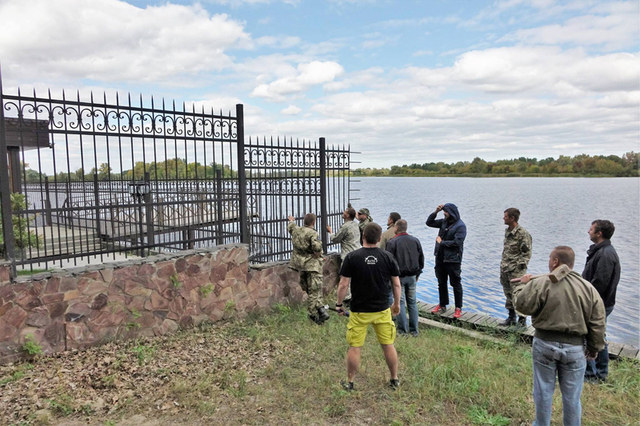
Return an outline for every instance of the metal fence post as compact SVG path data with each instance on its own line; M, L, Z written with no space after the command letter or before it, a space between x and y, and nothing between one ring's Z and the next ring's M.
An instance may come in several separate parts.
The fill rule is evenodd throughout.
M247 209L248 203L246 181L245 163L244 140L244 129L243 104L237 104L236 107L237 133L237 154L238 172L239 198L239 213L240 227L241 243L250 244L250 236Z
M11 274L12 278L16 278L15 249L15 237L13 231L12 211L11 202L11 194L9 186L8 161L8 156L5 130L4 113L4 105L1 70L0 69L0 194L2 206L2 217L4 250L4 257L11 262Z
M155 246L155 233L153 215L152 194L152 190L150 178L150 172L144 172L144 180L149 189L148 193L146 193L144 197L145 207L146 224L147 244L147 252L150 252L151 247Z
M328 244L326 228L328 224L327 209L327 195L326 168L326 142L324 136L319 139L320 150L319 154L320 158L320 175L321 217L320 232L323 250L325 254L327 251Z
M217 245L222 245L224 240L223 239L223 223L224 217L222 195L222 170L216 168L216 193L217 227L218 238L217 239Z
M44 176L45 192L45 211L46 225L51 227L52 223L51 200L50 195L49 180L48 176Z
M93 177L94 189L94 202L95 208L96 228L96 232L98 237L100 238L101 234L100 214L100 210L99 208L100 204L99 197L99 191L98 174L94 173ZM48 190L48 184L47 187Z

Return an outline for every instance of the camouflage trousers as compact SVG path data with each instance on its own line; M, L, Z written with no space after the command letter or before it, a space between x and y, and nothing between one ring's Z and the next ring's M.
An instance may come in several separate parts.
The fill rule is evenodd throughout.
M514 309L512 297L511 279L518 278L526 274L527 273L526 269L518 269L511 271L507 271L501 270L500 275L500 279L506 299L505 304L505 308L509 310ZM525 315L518 314L520 317Z
M307 308L310 315L317 316L317 309L324 306L322 302L322 288L323 282L321 273L315 272L300 271L300 286L308 294L307 304Z

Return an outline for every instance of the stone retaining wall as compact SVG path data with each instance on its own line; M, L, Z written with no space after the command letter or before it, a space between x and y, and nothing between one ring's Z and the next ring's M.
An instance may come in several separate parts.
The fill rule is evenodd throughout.
M205 321L216 321L234 316L240 318L246 317L250 311L268 308L277 303L299 303L306 297L299 287L298 274L288 268L286 262L249 266L247 246L234 244L128 261L103 264L20 277L14 282L10 282L10 269L8 263L0 263L0 363L9 362L25 356L23 347L28 335L40 346L45 354L99 345L108 341L134 338L138 336L162 335ZM329 256L325 263L324 290L326 294L336 286L338 278L338 256Z

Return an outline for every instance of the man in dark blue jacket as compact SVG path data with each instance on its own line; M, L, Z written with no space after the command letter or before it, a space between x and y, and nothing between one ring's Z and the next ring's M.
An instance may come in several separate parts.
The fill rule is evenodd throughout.
M614 310L616 292L621 273L620 261L616 251L612 245L610 240L615 230L614 224L607 220L594 220L588 232L590 238L593 243L587 252L587 258L582 277L595 287L603 301L607 318ZM608 375L608 365L609 359L608 346L605 342L605 348L599 352L595 360L588 360L585 375L585 380L593 382L605 381Z
M399 265L401 290L400 313L397 317L398 334L407 334L409 331L415 338L418 334L418 313L416 295L416 286L417 280L424 267L424 256L420 240L408 234L407 231L408 225L406 220L401 219L394 222L395 234L394 238L390 239L386 245L386 251L390 252L394 257ZM407 330L407 311L409 315L409 326Z
M452 202L443 205L439 205L433 213L427 218L426 225L430 227L439 228L438 236L436 240L435 251L436 260L435 265L435 273L438 281L439 293L439 304L433 309L432 313L443 313L449 301L447 282L447 277L454 291L455 309L454 318L460 318L462 305L463 293L461 282L461 265L464 240L466 236L466 226L460 218L458 208ZM444 219L435 219L441 209L444 213Z

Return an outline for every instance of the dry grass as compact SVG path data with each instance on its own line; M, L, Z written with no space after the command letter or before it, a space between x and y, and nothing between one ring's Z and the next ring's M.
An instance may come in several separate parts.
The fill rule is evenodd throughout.
M346 320L335 316L322 328L307 320L304 309L277 306L272 314L191 329L169 337L109 345L83 352L38 359L32 362L0 367L0 417L10 424L85 424L106 425L144 423L151 425L178 424L348 424L513 425L530 424L533 417L531 359L528 347L515 343L505 347L431 329L422 330L419 338L399 338L396 345L399 354L401 387L396 393L386 388L388 372L374 335L369 335L362 353L362 368L356 379L357 392L347 393L337 384L345 375L344 359L347 347L344 338ZM609 382L604 385L586 385L583 394L583 425L615 425L636 424L640 399L640 366L631 362L612 362ZM561 422L561 399L558 391L554 403L554 422Z

